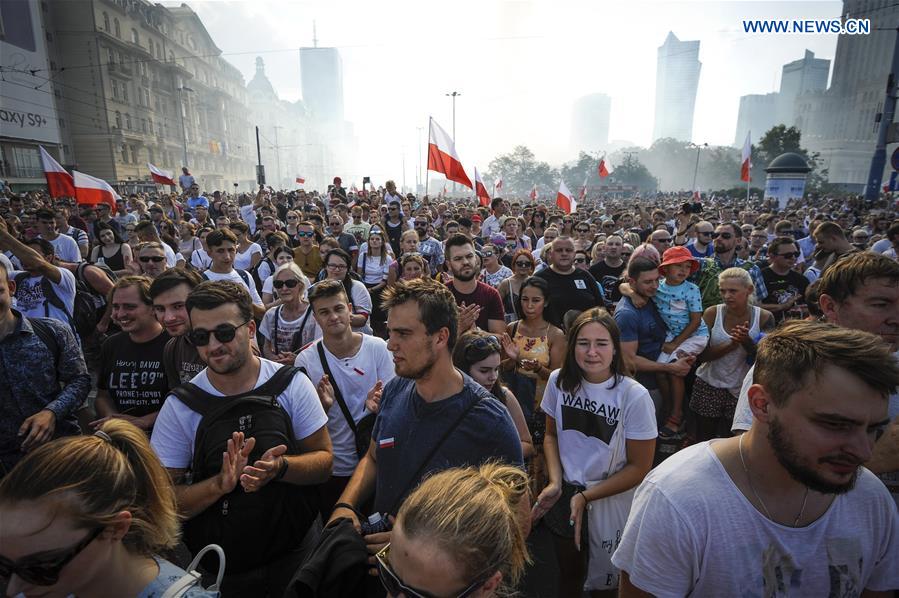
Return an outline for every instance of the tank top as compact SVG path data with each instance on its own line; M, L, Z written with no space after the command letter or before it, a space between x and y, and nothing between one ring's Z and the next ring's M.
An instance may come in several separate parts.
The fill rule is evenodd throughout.
M122 253L122 244L119 244L117 251L112 256L106 257L103 252L104 246L100 246L97 258L96 263L100 264L104 264L112 270L117 271L124 270L125 268L124 259Z
M543 366L548 368L550 364L550 356L548 340L548 332L550 324L547 324L545 334L539 337L531 337L523 335L520 331L520 322L513 323L513 341L519 350L518 360L535 360ZM542 380L536 373L517 368L518 373L525 376Z
M713 387L726 389L735 396L739 396L741 386L750 366L747 362L747 354L744 348L741 346L716 360L703 363L697 370L697 376ZM710 347L731 343L732 338L724 328L726 305L720 304L716 306L716 318L710 334ZM751 318L749 334L750 338L757 338L760 332L759 325L761 309L755 306L750 306L751 312Z

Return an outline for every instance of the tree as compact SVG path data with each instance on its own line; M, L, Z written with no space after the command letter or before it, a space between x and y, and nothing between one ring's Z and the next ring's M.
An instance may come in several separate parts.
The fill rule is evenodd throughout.
M561 177L572 191L576 193L586 180L588 186L593 187L600 184L600 178L598 172L598 167L600 156L596 154L581 151L576 161L564 164L561 169Z
M753 146L753 173L764 172L765 168L779 155L789 152L795 153L803 157L812 169L808 174L806 185L806 192L813 193L826 193L833 188L827 181L829 171L820 164L820 154L816 152L810 152L801 146L801 131L795 127L788 127L781 124L773 127L769 130L759 139L758 146Z
M503 181L503 194L526 197L535 184L542 188L541 194L546 194L548 189L554 193L558 186L559 173L546 162L538 161L531 150L525 146L516 146L511 153L499 155L489 163L487 177L494 181L502 175Z
M613 175L618 183L625 185L634 186L638 187L641 191L652 192L656 191L658 187L658 181L634 154L627 154L621 163L615 167Z

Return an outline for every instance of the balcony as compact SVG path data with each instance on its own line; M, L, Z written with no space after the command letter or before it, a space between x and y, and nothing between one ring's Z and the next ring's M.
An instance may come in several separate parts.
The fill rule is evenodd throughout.
M131 65L127 64L119 63L107 63L108 73L131 78L133 73Z
M146 75L142 75L140 78L140 83L145 87L149 88L151 87L151 83L150 79Z

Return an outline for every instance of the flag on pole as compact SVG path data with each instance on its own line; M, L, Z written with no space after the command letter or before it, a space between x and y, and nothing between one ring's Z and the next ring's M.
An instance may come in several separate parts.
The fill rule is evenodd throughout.
M598 167L598 173L600 178L604 178L609 176L610 172L608 169L605 159L603 156L600 161Z
M305 182L305 178L301 177L302 176L297 175L295 179L296 183L300 185L303 185Z
M73 171L73 175L75 195L78 204L96 205L104 202L114 208L116 199L122 199L115 190L105 181L77 171Z
M152 177L153 181L158 184L176 186L176 183L173 178L173 173L170 171L163 170L148 162L147 165Z
M535 183L534 185L529 195L529 196L532 201L536 201L539 197L538 193L537 186Z
M584 200L586 199L587 191L587 185L588 177L585 177L584 183L580 191L579 198L579 200Z
M694 202L701 202L701 192L699 187L697 186L694 191L693 194L693 198Z
M472 189L472 184L465 171L455 149L454 142L450 136L431 117L430 124L427 170L443 173L447 179L466 186Z
M479 205L484 206L490 206L491 199L482 180L481 181L480 175L476 168L474 168L475 186L475 191L479 201Z
M71 197L75 196L75 189L72 176L41 146L39 146L43 169L48 186L48 190L52 198L65 197Z
M496 192L501 191L503 186L503 180L502 175L500 175L494 184L495 193Z
M561 181L556 201L556 205L569 214L577 210L577 203L574 199L571 193L563 181Z
M741 181L749 182L751 178L751 132L748 130L742 151L741 164Z

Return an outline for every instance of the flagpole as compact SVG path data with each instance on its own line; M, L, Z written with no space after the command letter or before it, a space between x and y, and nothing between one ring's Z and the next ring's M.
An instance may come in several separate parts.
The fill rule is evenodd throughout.
M426 173L425 180L425 184L424 195L429 197L429 157L426 164L425 173ZM428 157L430 154L430 147L431 131L431 127L432 117L429 117L429 124L428 131L429 129L428 148Z

